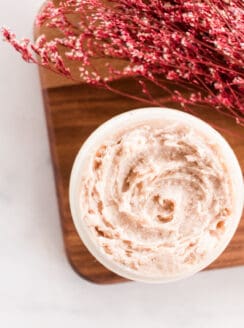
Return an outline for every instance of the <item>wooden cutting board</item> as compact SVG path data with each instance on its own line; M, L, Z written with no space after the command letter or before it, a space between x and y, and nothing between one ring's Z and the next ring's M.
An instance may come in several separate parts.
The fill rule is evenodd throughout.
M50 146L55 176L57 193L65 248L68 259L71 265L76 272L84 278L95 283L115 283L125 281L125 279L109 271L100 264L88 251L80 239L73 224L69 206L68 195L69 180L73 161L83 142L95 128L108 119L115 115L134 108L145 107L145 103L126 98L102 89L89 86L85 84L74 84L73 82L61 77L41 68L40 73L41 84L43 96L48 129ZM207 111L198 111L197 115L211 124L220 128L220 132L225 136L234 150L240 162L243 171L244 169L244 129L239 126L232 120L219 114L214 110ZM235 235L231 242L225 251L209 268L209 269L244 265L244 216L242 216L241 222ZM137 94L139 90L133 79L123 79L113 83L113 86L122 90L129 90ZM41 30L35 30L35 37L44 32L49 36L55 35L55 31ZM168 103L167 107L177 108L178 104ZM159 97L159 90L153 90L155 97ZM231 133L222 132L228 129ZM235 132L235 137L231 134Z

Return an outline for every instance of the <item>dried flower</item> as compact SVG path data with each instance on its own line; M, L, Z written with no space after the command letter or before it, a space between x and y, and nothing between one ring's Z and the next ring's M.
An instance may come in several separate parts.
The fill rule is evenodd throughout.
M143 100L153 104L162 105L162 100L155 100L148 87L148 82L153 83L169 96L165 100L171 99L179 102L185 110L190 110L191 106L196 104L205 105L210 105L225 114L234 117L238 124L244 125L244 7L242 1L238 0L225 1L221 0L174 0L170 1L153 0L149 1L143 0L64 0L56 8L52 1L48 1L37 19L38 25L57 29L61 35L48 41L43 34L33 44L27 39L18 42L13 34L8 29L3 29L4 38L11 43L27 62L38 63L35 54L39 56L39 64L67 77L77 80L77 75L70 72L68 62L73 61L79 62L79 78L88 83L122 93L118 90L113 90L109 82L117 78L131 76L136 77L144 96ZM101 72L96 64L96 58L103 58L106 62ZM169 88L165 80L174 83L174 88ZM114 64L113 58L121 61L121 65ZM125 95L138 99L137 95L125 93Z

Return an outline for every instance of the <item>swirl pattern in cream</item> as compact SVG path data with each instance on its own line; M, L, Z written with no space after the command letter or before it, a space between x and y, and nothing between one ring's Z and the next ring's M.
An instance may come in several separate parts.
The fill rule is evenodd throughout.
M232 187L226 167L222 159L220 149L203 135L189 126L173 124L162 126L150 122L114 134L112 138L102 143L100 147L91 155L87 171L81 182L80 204L82 220L86 222L95 241L99 245L105 254L118 264L129 270L139 272L144 275L153 277L178 275L186 272L209 257L218 244L224 238L229 225L232 211Z

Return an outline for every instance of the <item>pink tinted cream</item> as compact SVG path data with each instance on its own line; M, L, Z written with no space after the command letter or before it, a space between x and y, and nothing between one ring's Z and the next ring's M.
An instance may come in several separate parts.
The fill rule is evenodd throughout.
M107 263L114 263L117 273L136 280L170 280L186 276L197 271L220 253L229 241L237 225L240 216L243 198L237 201L237 191L243 189L242 177L237 187L236 173L241 175L237 160L225 140L215 131L203 122L189 115L169 109L151 109L151 116L148 108L122 114L122 124L116 125L93 143L80 164L82 171L77 182L76 207L79 213L77 218L89 236L90 241L100 253L99 259L105 258ZM233 160L239 171L233 174Z

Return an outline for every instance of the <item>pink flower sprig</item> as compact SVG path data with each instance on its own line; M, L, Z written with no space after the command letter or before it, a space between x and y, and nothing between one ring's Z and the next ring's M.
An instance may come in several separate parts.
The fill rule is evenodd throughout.
M46 42L46 39L44 35L41 36L37 39L35 44L32 44L29 39L25 38L20 41L17 40L15 34L11 32L7 29L3 27L2 32L5 39L7 41L20 53L21 53L22 57L25 61L29 63L34 63L46 67L51 70L57 73L67 76L71 76L69 68L65 67L65 65L61 56L58 52L58 50L56 42ZM35 54L40 57L40 61L36 60Z
M161 105L170 99L179 102L184 110L191 110L191 105L211 106L222 113L235 118L237 123L244 125L244 7L241 0L172 0L168 1L154 0L149 1L141 0L64 0L56 7L52 1L48 1L36 21L37 25L59 30L59 36L48 40L45 35L40 36L33 44L27 38L17 42L15 35L7 29L3 29L4 38L11 43L27 62L37 63L69 78L82 81L97 86L101 86L128 96L154 104ZM113 89L109 82L119 78L133 76L138 82L144 97ZM162 89L162 99L155 99L151 93L147 83L153 84ZM70 60L78 63L77 72L70 71L69 66ZM102 70L100 64L96 64L98 59L103 61Z

